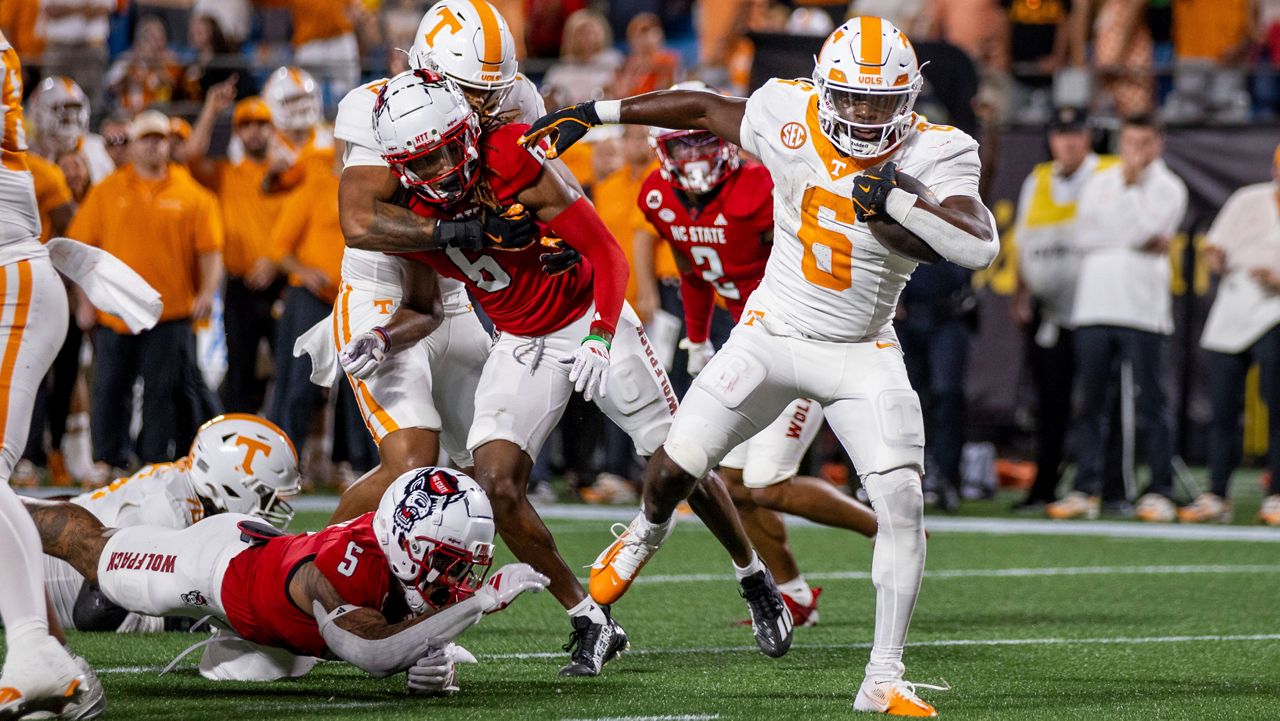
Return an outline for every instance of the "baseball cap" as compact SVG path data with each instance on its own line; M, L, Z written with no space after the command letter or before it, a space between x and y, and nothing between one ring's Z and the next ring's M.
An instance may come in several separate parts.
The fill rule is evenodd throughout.
M251 96L240 100L234 107L232 120L234 126L250 122L260 122L271 123L272 119L270 110L265 101L260 96Z
M1048 123L1048 129L1052 131L1064 131L1083 130L1087 126L1088 120L1087 113L1083 108L1072 106L1064 106L1055 109Z
M159 111L151 110L145 110L135 116L130 123L128 132L130 141L135 141L147 135L154 134L166 136L170 133L170 122L168 117Z
M188 139L192 132L192 127L189 122L182 118L173 116L170 120L169 134L177 136L183 140Z

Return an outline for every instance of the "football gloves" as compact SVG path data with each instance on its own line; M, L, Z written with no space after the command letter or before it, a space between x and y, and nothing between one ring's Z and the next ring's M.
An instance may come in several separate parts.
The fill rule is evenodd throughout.
M363 333L351 340L340 352L338 358L344 372L360 381L368 379L385 358L390 348L390 337L385 328L379 326Z
M532 215L518 203L500 211L487 207L483 208L479 214L466 219L440 219L436 221L434 236L436 246L440 248L454 247L466 251L475 252L487 247L494 247L505 250L518 250L528 246L535 238L537 228Z
M503 610L523 592L537 592L546 588L550 582L549 578L523 563L512 563L499 568L475 594L486 597L488 607L483 613L490 614Z
M571 355L558 359L561 363L572 364L569 374L569 381L575 384L575 391L582 393L584 400L591 401L598 396L602 398L607 394L607 374L610 363L610 344L599 336L589 334Z
M535 121L518 141L526 147L535 144L545 138L550 143L546 153L547 160L557 158L584 136L592 127L603 124L595 109L595 101L588 101L547 114Z
M687 364L687 372L691 377L695 377L707 366L716 351L709 339L700 343L695 343L685 337L679 343L678 348L688 351Z
M407 670L407 686L410 693L416 694L449 695L459 690L456 677L455 663L445 649L434 648Z
M852 195L856 218L860 222L865 222L870 218L885 213L884 203L890 191L897 186L896 163L887 162L878 167L870 169L855 177Z
M539 256L542 263L542 269L547 275L554 276L567 272L581 261L582 257L580 253L570 246L558 242L549 246L551 250Z

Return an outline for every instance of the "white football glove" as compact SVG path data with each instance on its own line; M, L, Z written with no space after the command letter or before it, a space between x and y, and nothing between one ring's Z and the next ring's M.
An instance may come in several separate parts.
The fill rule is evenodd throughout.
M363 333L351 340L339 354L339 360L344 372L357 379L366 380L384 360L389 349L390 339L385 330L379 327Z
M561 363L573 363L569 375L569 380L575 384L575 391L582 393L584 400L591 401L595 396L606 397L606 383L610 362L610 345L595 336L588 336L572 355L559 359Z
M519 595L524 592L539 592L548 586L550 581L548 577L536 571L526 563L512 563L499 568L475 594L484 598L487 607L484 613L491 614L504 609Z
M410 693L447 695L458 691L455 663L446 649L432 648L428 653L407 670L407 687Z
M696 377L707 365L715 353L714 347L709 339L700 343L694 343L686 337L679 342L678 347L688 352L687 363L687 372L692 377Z

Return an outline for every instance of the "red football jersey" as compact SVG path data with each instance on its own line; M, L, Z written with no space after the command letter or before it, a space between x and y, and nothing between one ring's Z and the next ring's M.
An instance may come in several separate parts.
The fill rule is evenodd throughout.
M222 585L222 602L234 631L247 640L266 646L283 648L302 655L325 657L327 648L314 618L297 607L288 593L287 586L297 568L311 560L348 604L381 610L393 585L388 563L377 542L372 529L373 512L369 512L348 522L332 526L318 532L278 537L239 553L229 563Z
M681 192L657 170L653 171L642 185L638 200L645 217L678 257L683 257L694 270L683 275L684 283L709 284L726 303L736 322L748 298L762 280L772 245L762 242L762 236L773 229L772 182L770 174L762 164L748 163L729 176L706 206L700 209L691 209L682 202ZM703 319L688 317L703 310L685 307L689 326L700 325ZM706 308L706 322L709 323L711 308ZM699 341L704 338L695 338L692 330L689 338Z
M566 272L551 277L543 271L540 256L552 250L536 241L522 250L485 249L471 254L456 248L409 253L404 256L430 265L438 274L464 282L499 331L530 337L544 336L562 328L582 317L593 302L593 270L586 257ZM481 173L492 189L499 204L505 206L515 203L520 192L534 183L541 172L544 157L542 148L526 149L516 142L529 126L525 124L510 124L484 134L481 140ZM453 209L446 216L437 205L415 201L411 206L415 212L430 217L452 217L475 210L475 206ZM539 230L546 233L545 224L538 223Z

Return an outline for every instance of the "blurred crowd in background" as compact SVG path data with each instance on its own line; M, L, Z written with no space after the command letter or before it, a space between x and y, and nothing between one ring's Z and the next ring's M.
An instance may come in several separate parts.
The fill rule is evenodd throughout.
M103 484L127 467L182 455L198 421L220 411L265 412L298 440L312 483L341 487L377 463L346 384L326 394L308 384L292 353L293 339L335 296L342 243L336 212L338 157L324 125L345 93L359 84L407 69L405 53L429 1L407 0L2 0L0 28L22 57L32 147L51 163L41 170L46 235L66 235L107 247L168 288L163 324L139 338L82 308L73 332L48 381L26 458L13 481ZM1114 142L1126 117L1162 136L1167 127L1266 127L1280 115L1280 0L856 0L849 2L741 0L492 0L514 32L523 73L539 84L548 108L646 92L696 77L727 93L746 94L769 75L806 75L822 39L849 15L882 15L898 25L919 48L930 87L918 108L933 121L955 124L983 141L987 193L999 168L1017 168L1014 189L1034 172L1070 176L1055 148L1049 170L1025 173L1054 147L1043 134L1078 133L1085 151ZM981 283L953 266L923 267L904 295L898 328L929 418L931 494L944 509L992 491L998 480L1034 488L1022 505L1041 509L1057 498L1058 469L1073 458L1060 448L1070 433L1071 396L1022 393L1010 429L994 431L966 421L972 365L1001 365L1000 356L1027 358L1028 375L1007 371L1010 385L1052 384L1077 374L1045 360L1044 304L1023 284ZM644 128L594 133L565 159L635 263L628 298L648 323L680 322L679 273L635 207L638 188L655 163ZM547 498L552 477L588 501L633 501L639 466L626 440L592 405L575 400L534 474ZM1239 418L1247 394L1238 357L1214 387L1216 419L1220 460L1213 491L1222 501L1240 449ZM992 304L1028 338L969 359L969 345ZM855 470L831 438L824 438L813 451L810 471L844 484ZM1119 353L1091 407L1115 406L1118 419L1135 394L1110 392L1124 381ZM1088 437L1132 457L1132 430L1102 423ZM1015 158L1000 133L1020 128L1037 136L1036 158ZM1071 516L1096 515L1100 480L1089 478ZM1018 276L1013 221L996 213L1007 236L1002 261ZM1037 456L1049 480L1032 487L1034 463L997 464L996 455ZM1139 426L1172 423L1170 406L1143 408ZM673 339L669 366L678 389L690 383ZM1121 477L1111 498L1124 506L1138 497L1132 482ZM1174 495L1167 469L1153 474L1159 494ZM1243 174L1258 182L1272 162L1269 154ZM1150 358L1145 383L1169 374ZM1186 500L1201 495L1193 484L1176 491ZM1210 449L1179 435L1178 448Z

